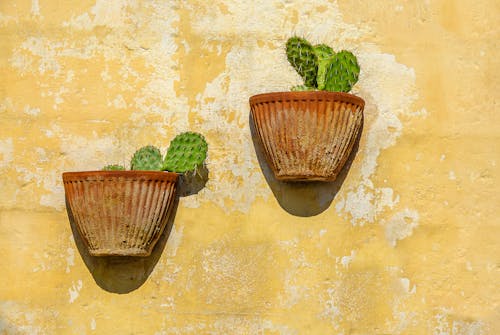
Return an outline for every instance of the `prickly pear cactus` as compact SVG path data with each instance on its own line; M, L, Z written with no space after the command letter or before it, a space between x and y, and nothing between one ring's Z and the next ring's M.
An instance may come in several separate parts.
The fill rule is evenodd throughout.
M295 86L290 89L293 91L298 91L323 90L341 92L349 92L358 79L360 70L356 57L351 52L344 50L336 54L332 48L325 44L320 44L313 46L306 40L299 37L295 36L288 39L286 46L287 59L304 80L304 84Z
M124 171L125 169L125 167L121 165L115 164L111 164L111 165L104 166L102 170L105 171Z
M168 171L180 173L193 172L203 165L207 155L208 145L204 138L201 134L193 132L185 132L176 136L171 142L164 160L163 169Z
M313 87L309 87L305 85L297 85L290 88L291 91L313 91L317 89Z
M314 51L317 56L318 60L318 69L316 81L317 81L317 87L320 91L325 89L325 78L327 67L335 53L332 48L325 44L320 44L313 47Z
M289 38L286 44L286 50L287 58L290 63L304 80L305 85L308 87L317 87L316 79L318 68L318 59L312 45L306 40L295 35L294 37Z
M150 145L143 147L136 151L133 156L131 160L131 170L143 170L162 171L162 156L160 151L157 147Z
M325 75L325 82L324 89L330 91L345 92L349 92L354 84L357 82L359 75L360 68L354 55L350 51L343 50L334 55L328 64Z

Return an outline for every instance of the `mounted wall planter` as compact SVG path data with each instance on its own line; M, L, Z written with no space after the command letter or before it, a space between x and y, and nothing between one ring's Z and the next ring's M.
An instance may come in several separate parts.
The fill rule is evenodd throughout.
M73 216L76 226L92 256L149 256L165 227L174 203L178 173L155 171L90 171L88 172L67 172L62 174L66 197L68 213Z
M278 92L261 94L250 97L249 101L253 120L268 162L277 180L300 181L334 181L349 156L355 142L363 120L363 111L365 103L363 99L348 93L321 91L294 91L292 92Z

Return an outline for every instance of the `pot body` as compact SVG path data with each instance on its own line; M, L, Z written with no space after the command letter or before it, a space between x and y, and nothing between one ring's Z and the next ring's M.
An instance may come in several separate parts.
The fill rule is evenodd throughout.
M165 227L174 202L176 191L176 184L178 177L177 173L150 171L90 171L86 172L69 172L63 173L63 180L68 214L73 217L75 224L92 256L149 256Z
M278 180L301 181L331 181L335 180L349 156L363 121L364 100L351 94L335 92L319 91L304 91L302 92L278 92L261 94L250 97L249 101L252 116L258 136L261 142L268 162Z

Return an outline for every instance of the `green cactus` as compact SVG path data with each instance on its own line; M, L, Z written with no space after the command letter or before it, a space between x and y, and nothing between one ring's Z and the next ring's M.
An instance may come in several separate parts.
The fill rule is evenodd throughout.
M313 46L306 40L295 36L288 39L286 46L286 51L288 60L304 80L304 85L298 85L291 88L292 91L307 91L316 89L339 92L349 92L357 81L359 77L360 68L356 58L351 52L345 50L335 53L332 48L324 44L320 44Z
M162 171L162 156L160 151L157 147L150 145L143 147L136 151L133 156L131 160L131 170L141 170Z
M105 171L124 171L125 169L125 167L121 165L115 164L111 164L111 165L104 166L102 170Z
M192 132L185 132L176 136L171 142L164 160L163 170L180 173L193 172L197 171L198 168L202 167L207 156L208 145L204 138L201 134Z
M356 57L349 51L344 50L337 53L331 60L328 65L325 76L325 89L329 91L349 92L358 79L360 70Z
M309 87L305 85L298 85L291 87L290 91L313 91L317 89L313 87Z
M327 67L335 53L332 48L324 44L320 44L313 47L315 54L317 55L318 61L317 83L317 87L320 91L325 89L325 78Z
M296 36L290 38L289 38L286 44L286 50L287 58L290 63L304 80L305 85L309 87L317 87L316 79L318 68L318 58L311 44L306 40Z

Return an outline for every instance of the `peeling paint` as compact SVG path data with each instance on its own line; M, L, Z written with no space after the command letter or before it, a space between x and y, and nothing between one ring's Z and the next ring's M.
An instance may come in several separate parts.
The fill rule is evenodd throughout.
M13 153L14 147L12 138L8 138L6 139L0 140L0 169L5 168L13 161Z
M413 231L418 225L419 219L419 213L413 210L406 209L402 211L395 214L386 222L382 220L382 224L385 228L385 236L387 240L392 247L396 247L397 241L402 240L412 235Z
M67 255L66 259L67 263L66 269L66 273L69 273L70 271L70 267L74 266L75 265L74 260L75 255L74 253L74 249L72 248L67 248Z
M82 280L79 280L75 283L76 282L72 282L72 287L68 289L69 295L69 303L73 303L79 296L79 293L83 286L83 284Z
M347 268L349 265L354 259L356 255L356 251L352 250L349 256L343 256L339 259L340 258L337 258L337 262L339 262L345 268Z

